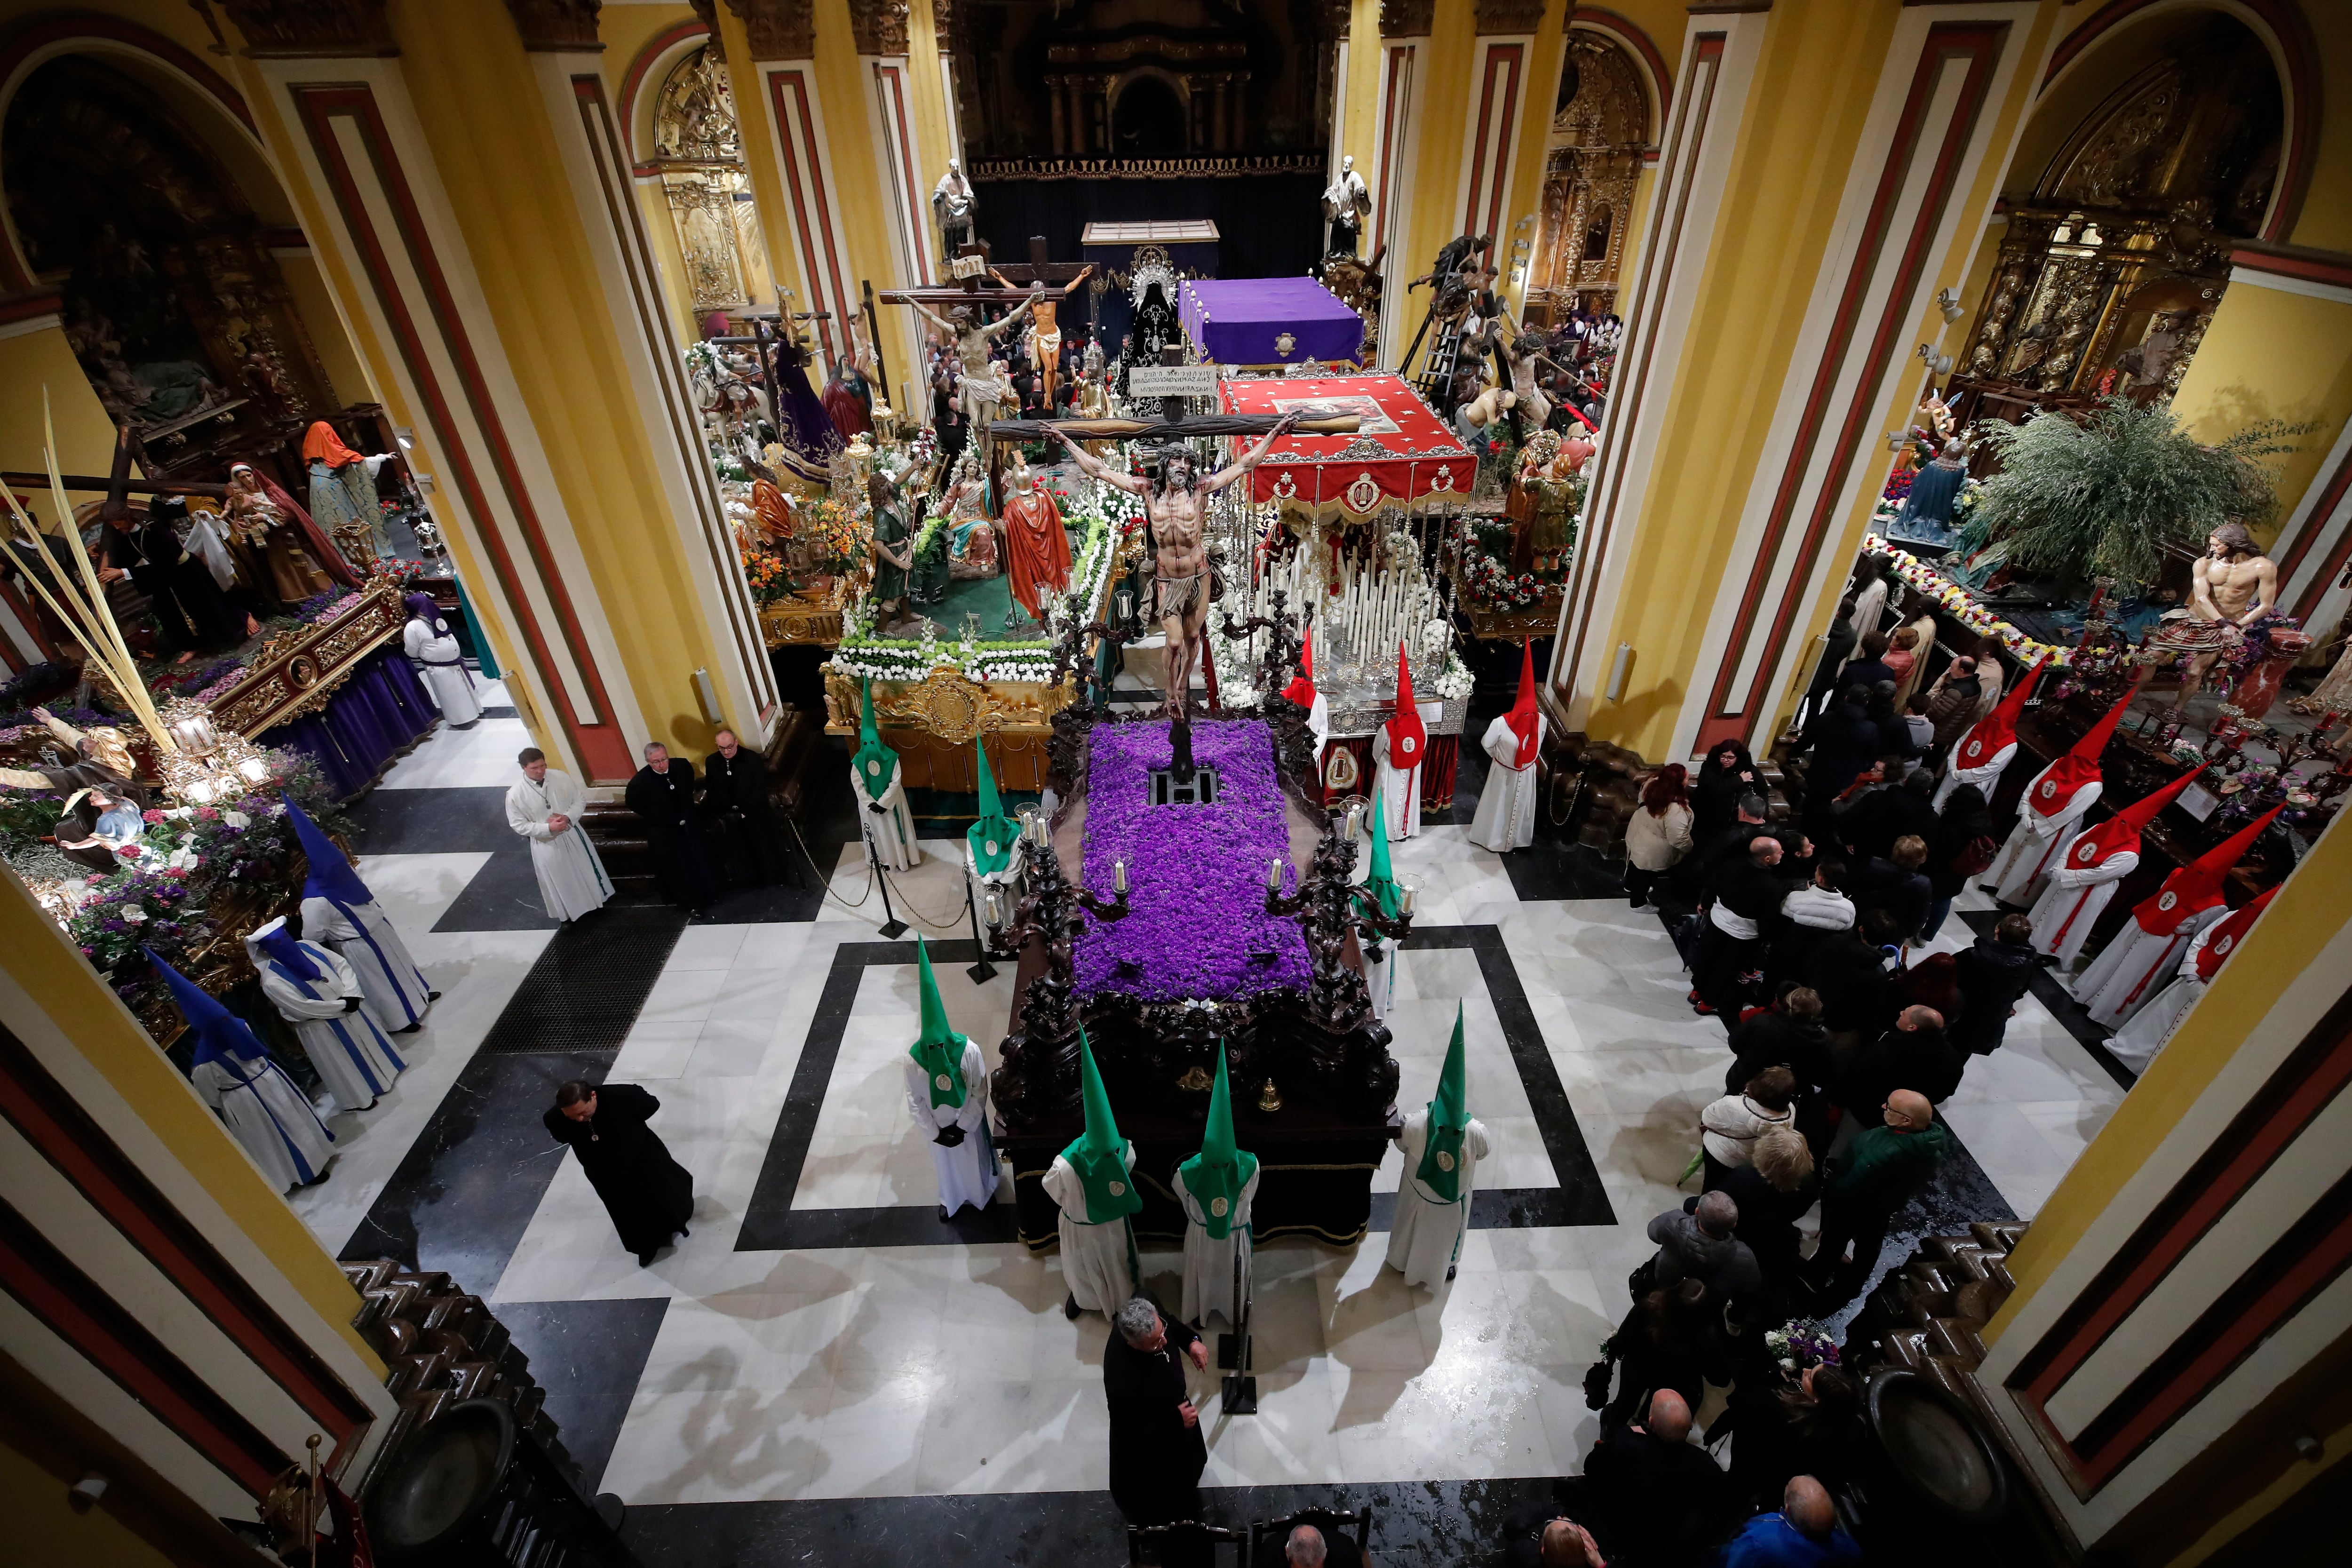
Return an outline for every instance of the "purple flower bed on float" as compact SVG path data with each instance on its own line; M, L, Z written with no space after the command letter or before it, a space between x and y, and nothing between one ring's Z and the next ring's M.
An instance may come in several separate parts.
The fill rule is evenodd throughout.
M1075 989L1080 997L1116 992L1155 1001L1196 998L1216 1002L1281 987L1306 988L1312 970L1297 919L1268 915L1265 908L1267 867L1276 855L1288 861L1289 835L1270 730L1260 721L1201 721L1192 726L1194 761L1217 773L1219 794L1214 805L1149 805L1149 774L1170 760L1167 723L1098 723L1091 731L1086 784L1085 883L1107 897L1114 885L1113 860L1128 860L1130 913L1114 923L1093 922L1075 945ZM1253 961L1253 951L1273 953L1272 963ZM1286 873L1286 891L1295 887L1296 870ZM1137 968L1122 974L1123 960Z

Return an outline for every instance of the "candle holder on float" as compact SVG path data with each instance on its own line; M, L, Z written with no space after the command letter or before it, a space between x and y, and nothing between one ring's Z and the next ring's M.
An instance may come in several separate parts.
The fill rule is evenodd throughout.
M1417 889L1409 884L1356 885L1352 879L1361 807L1329 814L1326 834L1318 846L1310 874L1291 895L1280 891L1286 862L1277 856L1270 862L1265 909L1269 914L1300 917L1313 964L1308 1003L1317 1021L1326 1028L1345 1029L1359 1020L1370 1005L1364 978L1344 963L1345 942L1351 930L1365 942L1384 937L1400 944L1410 935Z
M1108 900L1067 879L1052 847L1050 822L1032 806L1023 808L1021 844L1026 890L1003 921L997 933L1010 955L1016 956L1033 938L1045 942L1047 971L1032 981L1022 1017L1029 1039L1064 1040L1075 1031L1076 1019L1072 995L1072 943L1086 930L1086 917L1109 923L1129 913L1129 870L1123 858L1113 861L1114 896Z
M270 772L264 753L237 731L219 730L204 704L180 697L167 702L159 714L174 747L157 758L166 793L194 806L237 800L268 781Z

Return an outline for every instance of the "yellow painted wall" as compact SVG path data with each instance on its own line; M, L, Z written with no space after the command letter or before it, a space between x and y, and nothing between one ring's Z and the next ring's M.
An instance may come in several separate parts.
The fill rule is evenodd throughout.
M173 1568L174 1560L143 1540L101 1507L77 1513L66 1501L70 1482L61 1481L16 1447L0 1442L0 1519L5 1519L9 1558L24 1565L72 1564L77 1568Z
M2266 460L2276 478L2282 506L2263 536L2271 538L2315 478L2352 409L2352 305L2239 282L2227 289L2172 405L2189 432L2202 441L2219 441L2264 419L2318 424L2319 429L2293 438L2298 449Z
M76 1044L82 1055L236 1226L259 1247L311 1307L352 1345L370 1369L381 1376L383 1365L349 1322L360 1299L326 1250L263 1178L225 1128L96 972L42 910L13 868L0 875L0 963L38 1011Z
M1985 1331L1995 1342L2050 1278L2053 1269L2226 1066L2285 986L2308 968L2352 915L2352 832L2339 816L2294 873L2246 940L2216 975L2208 992L2042 1205L2010 1264L2018 1287Z
M54 322L0 340L0 468L37 473L44 468L44 395L54 426L60 471L101 476L110 472L116 442L116 428L58 325ZM34 492L37 513L45 524L56 521L44 488Z
M382 401L338 310L315 251L294 252L289 250L277 255L279 269L329 379L332 395L340 405Z
M1415 133L1415 179L1406 257L1391 258L1390 277L1408 279L1420 274L1446 242L1461 234L1460 172L1462 153L1475 89L1474 72L1476 56L1472 0L1436 0L1425 62L1416 69L1423 100ZM1424 297L1416 293L1403 317L1417 324ZM1410 323L1403 341L1410 342Z
M858 58L846 0L816 0L815 82L823 111L840 227L848 308L856 314L862 297L861 281L871 281L877 291L898 286L885 149L872 135L870 67ZM906 310L883 311L877 306L881 330L879 347L894 375L894 384L901 384L914 359ZM846 349L849 335L835 322L835 342ZM924 190L944 172L944 163L926 180L917 176ZM917 243L924 241L923 227L913 230ZM821 385L825 375L820 371L812 376Z
M680 24L697 19L689 6L680 5L607 5L599 16L599 37L605 46L603 66L606 88L615 116L622 112L621 96L628 70L653 38ZM696 342L702 336L691 308L691 293L685 281L684 258L665 195L657 180L634 179L633 188L663 281L663 300L681 345ZM656 67L639 87L638 118L659 92L667 67ZM646 157L651 148L636 143L635 126L624 123L620 131L632 162Z
M725 49L727 68L744 141L746 162L772 274L781 285L793 290L795 310L808 310L814 294L809 286L806 260L800 253L793 235L789 200L784 190L768 120L769 111L758 65L751 60L748 37L742 23L723 2L714 12ZM761 301L762 308L772 308L774 301Z

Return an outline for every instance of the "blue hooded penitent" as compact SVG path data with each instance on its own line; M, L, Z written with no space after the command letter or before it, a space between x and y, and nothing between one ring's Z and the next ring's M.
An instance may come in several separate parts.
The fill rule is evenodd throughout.
M198 1064L226 1057L233 1064L266 1061L266 1051L249 1026L149 949L142 948L171 992L194 1037L194 1061Z
M289 795L283 800L289 819L304 851L309 868L304 895L322 897L340 907L373 903L373 894L352 868L344 855Z
M255 943L295 976L305 981L321 978L324 972L303 948L280 919L254 932Z

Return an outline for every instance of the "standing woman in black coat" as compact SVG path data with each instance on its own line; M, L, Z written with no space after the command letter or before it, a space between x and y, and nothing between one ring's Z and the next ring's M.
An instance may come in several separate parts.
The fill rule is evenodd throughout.
M1704 843L1712 833L1731 826L1737 815L1737 802L1746 795L1768 795L1759 772L1743 743L1727 740L1713 747L1701 765L1692 794L1694 839Z
M555 1142L571 1147L612 1218L625 1247L636 1254L641 1267L647 1267L674 1237L686 1237L693 1205L692 1177L677 1163L648 1124L660 1101L639 1086L608 1083L593 1088L575 1079L558 1088L555 1108L544 1113L543 1123Z
M1954 900L1964 889L1969 876L1987 869L2000 844L1984 795L1977 786L1962 784L1952 790L1939 816L1936 832L1929 843L1929 858L1924 868L1929 879L1932 901L1916 940L1923 944L1934 940L1948 914Z

